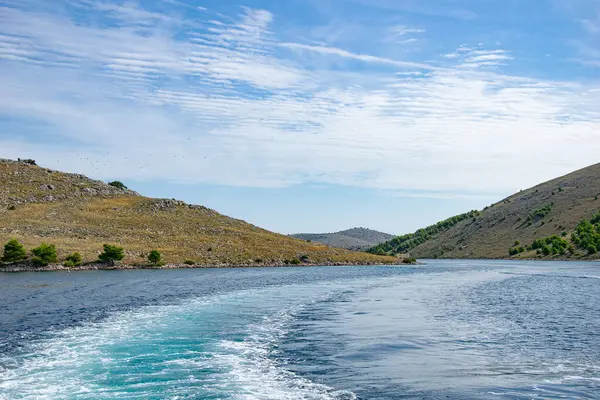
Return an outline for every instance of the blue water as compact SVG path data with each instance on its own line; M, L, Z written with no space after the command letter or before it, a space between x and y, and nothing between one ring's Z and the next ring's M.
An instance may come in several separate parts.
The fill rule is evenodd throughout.
M0 274L0 399L501 399L551 399L600 398L600 265L595 263L454 261L431 261L417 268L387 267L317 267L313 268L157 270Z

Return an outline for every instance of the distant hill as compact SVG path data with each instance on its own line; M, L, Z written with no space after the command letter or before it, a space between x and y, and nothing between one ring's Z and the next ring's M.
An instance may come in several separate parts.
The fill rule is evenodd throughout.
M395 236L366 228L353 228L351 229L333 233L315 234L299 234L289 235L293 237L304 240L308 240L325 244L329 246L351 250L363 251L388 240L392 239Z
M407 253L420 258L506 258L510 256L520 258L549 257L574 258L599 258L600 254L594 251L594 245L600 251L600 218L591 219L600 209L600 164L596 164L517 193L490 206L479 212L473 212L454 217L435 226L423 229L411 234L398 237L370 249L372 253L385 254ZM582 222L592 219L593 224L586 223L577 228Z
M206 207L187 204L178 200L147 198L116 183L112 185L77 174L69 174L38 167L32 160L18 161L0 159L0 245L15 237L29 249L43 242L56 245L61 259L71 252L80 252L86 261L95 261L104 243L119 244L125 248L126 256L124 262L130 264L145 264L145 256L152 249L160 249L166 263L182 263L188 259L202 265L220 266L231 265L281 265L299 260L314 264L337 263L392 263L397 259L330 248L318 243L311 243L270 232L242 221L228 217Z

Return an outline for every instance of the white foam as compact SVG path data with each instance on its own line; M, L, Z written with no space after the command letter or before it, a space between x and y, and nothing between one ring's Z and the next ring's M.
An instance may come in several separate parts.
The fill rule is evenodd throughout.
M242 400L267 400L272 399L283 400L302 399L311 400L354 399L358 398L353 393L345 391L337 391L325 385L315 383L292 372L285 369L270 357L274 345L280 341L287 333L287 326L299 308L292 308L284 312L280 312L273 316L265 318L262 324L248 326L248 339L238 342L224 340L219 343L224 352L215 354L215 358L228 370L229 377L238 388L235 398Z
M356 399L352 393L338 392L326 386L312 382L287 370L270 357L273 346L284 337L295 313L302 308L298 293L291 294L288 287L246 291L204 299L190 299L176 305L154 306L117 313L101 321L48 333L47 337L30 343L25 354L19 355L15 361L17 366L0 371L0 400L25 399L115 399L142 398L163 392L167 398L186 398L203 394L244 399L305 399L309 400ZM210 318L242 314L242 306L252 310L254 317L259 313L266 316L258 322L247 326L239 341L223 338L219 329L226 329L228 322L225 318L214 325L218 327L217 331L197 329ZM195 341L202 342L203 338L193 337L197 333L213 335L211 344L200 349ZM263 307L268 302L269 307L253 310L252 303L258 299ZM322 295L332 294L332 289L324 285L318 292ZM315 293L311 293L312 301L316 301ZM273 300L272 296L279 297L282 301ZM162 347L162 343L168 343L168 348Z
M123 344L133 346L145 340L160 328L175 322L184 311L205 306L210 303L222 300L224 296L207 299L190 300L184 305L153 306L131 311L119 312L100 322L92 322L81 326L69 328L61 331L48 333L46 338L30 343L26 354L21 354L15 362L19 367L0 370L0 399L51 399L76 397L93 399L112 398L126 398L127 394L122 393L115 397L115 392L109 392L99 383L117 368L125 368L130 359L115 360L114 355L107 354L105 349L118 344ZM160 356L160 349L156 349L147 356ZM93 368L103 367L94 375Z

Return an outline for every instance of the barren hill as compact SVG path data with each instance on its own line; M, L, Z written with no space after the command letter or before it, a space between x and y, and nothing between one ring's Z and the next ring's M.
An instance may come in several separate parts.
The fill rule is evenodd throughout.
M600 210L600 164L596 164L517 193L490 206L479 212L474 212L457 222L429 235L420 235L423 239L408 245L398 238L370 250L379 253L397 253L398 248L420 258L508 258L510 249L521 251L513 257L540 257L539 251L531 247L534 241L555 235L565 241L567 246L576 249L573 253L567 252L560 257L598 258L598 254L590 253L572 240L572 235L581 221L591 219L594 214ZM414 236L408 239L414 241Z
M180 263L190 260L202 265L279 265L299 260L314 264L325 263L358 264L381 263L395 263L397 259L330 248L318 243L312 243L273 233L201 206L190 205L178 200L148 198L126 189L122 189L76 174L69 174L47 169L25 162L0 159L0 244L13 238L18 239L29 249L43 242L56 245L61 259L71 252L80 252L86 261L95 261L104 243L120 244L126 252L125 262L131 264L144 263L146 254L153 249L159 249L167 263Z
M366 228L353 228L351 229L333 233L315 234L295 234L291 236L299 239L322 243L332 247L342 248L352 250L365 250L385 241L392 239L395 236Z

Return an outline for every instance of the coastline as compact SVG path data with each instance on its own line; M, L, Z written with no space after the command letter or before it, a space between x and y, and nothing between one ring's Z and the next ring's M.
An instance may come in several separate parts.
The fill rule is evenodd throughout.
M0 273L39 272L53 272L94 271L127 270L150 269L196 269L219 268L279 268L302 267L337 266L407 266L418 265L418 263L412 264L407 264L400 261L396 263L391 263L387 264L367 262L337 262L315 263L288 264L280 263L258 264L228 264L228 263L204 265L200 264L189 265L185 264L167 264L158 266L146 265L110 265L98 263L94 263L75 267L66 267L61 264L51 265L40 267L36 267L28 263L8 265L0 265Z

